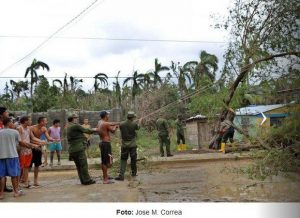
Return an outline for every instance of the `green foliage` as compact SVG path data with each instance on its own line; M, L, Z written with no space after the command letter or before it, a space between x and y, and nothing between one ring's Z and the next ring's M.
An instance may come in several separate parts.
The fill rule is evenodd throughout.
M268 144L273 147L271 150L254 152L253 157L256 161L248 167L236 169L239 172L248 174L249 177L253 179L257 178L263 180L274 175L278 175L279 173L296 172L300 172L300 114L299 105L297 106L292 106L289 117L285 118L281 126L273 127L269 133L264 138L264 143Z
M160 83L161 84L162 82L161 77L159 75L160 72L164 71L168 71L169 69L169 67L163 66L159 62L157 58L155 58L154 69L149 72L150 77L154 78L153 79L153 84L156 89Z
M34 112L43 111L48 111L46 110L52 108L58 104L58 92L57 88L51 87L50 86L48 81L44 76L40 76L39 78L39 82L34 92L33 103L33 110Z
M206 116L209 118L215 118L216 116L220 111L224 105L223 99L227 96L229 91L226 87L224 87L219 90L215 87L212 87L196 95L191 98L191 102L188 105L189 112L192 114L201 114ZM242 106L243 106L244 92L244 91L241 87L239 88L238 88L233 99L231 103L231 108L236 109Z
M37 70L41 68L44 69L46 69L48 71L50 70L49 66L45 63L40 61L38 61L35 59L34 59L30 66L26 69L25 74L25 79L30 73L30 95L31 93L30 97L32 98L33 92L33 86L36 82L37 83L39 76L38 78Z
M296 155L286 150L275 148L273 150L261 152L255 155L256 159L257 158L255 163L247 167L235 169L237 172L246 174L252 179L257 179L264 180L269 177L282 173L293 172L300 172L300 158L294 156Z
M217 25L217 27L227 30L230 34L230 41L225 56L225 63L222 75L223 79L227 78L227 81L236 76L235 73L240 70L240 68L254 61L275 53L280 53L295 50L299 44L299 31L300 27L299 16L299 4L298 0L263 0L241 1L236 0L230 9L228 18L221 24ZM286 71L287 67L280 69L280 65L274 60L270 62L265 62L256 65L254 69L250 72L250 76L255 76L259 78L266 78L278 71L282 73ZM296 58L295 63L299 62L299 58ZM246 78L246 82L248 83L250 79ZM286 59L284 63L289 63Z
M207 80L211 82L214 82L215 78L215 74L218 69L218 59L215 55L207 53L206 51L201 51L200 56L200 60L196 67L195 71L192 74L194 80L195 88L198 89L200 88L201 82L203 79Z
M282 125L272 128L271 131L267 137L267 141L270 145L271 144L275 142L280 145L285 146L294 146L294 150L295 148L299 153L300 151L300 106L298 105L295 106L291 105L291 110L288 117L286 117L282 124Z

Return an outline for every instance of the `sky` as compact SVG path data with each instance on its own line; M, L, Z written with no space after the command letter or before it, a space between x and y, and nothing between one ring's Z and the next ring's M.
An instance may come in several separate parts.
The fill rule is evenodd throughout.
M36 47L96 0L0 0L0 93L3 93L4 83L14 77L24 77L25 71L34 58L48 64L51 72L38 71L41 76L61 78L66 74L75 77L92 77L99 73L105 73L111 77L117 76L117 71L121 71L120 76L130 76L134 70L144 73L154 68L154 59L158 58L162 65L170 66L171 61L183 63L193 60L199 61L199 54L202 49L219 57L219 69L224 61L222 57L226 48L227 36L225 31L214 29L213 25L215 21L210 15L215 15L226 17L229 6L232 0L110 0L99 0L90 8L78 18L65 27L46 43L32 54L27 55ZM138 41L116 40L89 40L85 38L129 39L171 40L173 41ZM83 90L90 90L93 85L93 79L84 79ZM179 41L198 41L196 42L177 42ZM11 65L23 58L21 62ZM23 78L13 78L17 81ZM111 84L114 79L108 80Z

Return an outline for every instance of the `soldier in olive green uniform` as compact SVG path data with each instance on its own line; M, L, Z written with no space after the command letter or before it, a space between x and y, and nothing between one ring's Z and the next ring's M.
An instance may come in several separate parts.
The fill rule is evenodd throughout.
M123 181L127 163L128 155L130 155L131 161L131 174L133 177L137 175L137 168L136 164L137 158L136 131L139 129L139 125L135 122L134 121L135 116L134 112L128 112L127 119L127 120L121 123L120 126L121 136L122 140L121 151L121 160L119 176L114 179L117 180Z
M78 172L78 174L81 184L86 185L94 184L95 182L90 176L88 172L88 167L87 158L85 152L85 148L84 143L86 139L84 135L84 133L91 134L95 132L94 130L90 129L86 129L77 123L78 116L76 115L72 115L72 116L68 118L69 124L68 122L67 133L67 138L69 145L69 153L70 159L74 161Z
M164 155L164 151L163 147L165 144L166 148L166 152L168 157L173 156L170 151L170 141L168 127L169 129L168 125L167 120L162 118L160 118L156 121L156 125L157 127L159 140L160 146L160 153L162 158Z
M182 118L181 114L180 116L179 114L178 117L176 121L176 129L177 141L177 145L180 145L180 141L182 141L182 144L185 144L184 129Z

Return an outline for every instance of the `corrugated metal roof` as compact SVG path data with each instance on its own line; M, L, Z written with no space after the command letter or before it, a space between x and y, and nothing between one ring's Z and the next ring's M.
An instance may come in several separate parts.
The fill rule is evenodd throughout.
M197 120L202 119L206 119L207 117L203 115L199 114L197 115L196 115L185 120L188 121Z
M268 111L272 110L286 106L286 104L276 104L272 105L251 105L246 107L240 108L235 111L236 113L236 115L256 115L262 112L264 113Z

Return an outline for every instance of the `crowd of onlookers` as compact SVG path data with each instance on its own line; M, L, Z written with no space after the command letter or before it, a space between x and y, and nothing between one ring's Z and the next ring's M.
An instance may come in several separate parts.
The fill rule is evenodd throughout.
M60 120L56 119L53 121L53 125L47 129L47 118L43 117L39 117L36 125L32 125L31 118L28 116L24 116L15 118L5 107L0 107L0 176L1 180L0 199L4 198L4 192L14 192L14 196L17 197L23 195L22 188L36 188L40 186L38 180L39 166L47 166L47 150L50 149L50 166L52 166L54 154L56 151L58 160L58 165L60 165L61 152L62 148L61 143L61 133ZM31 185L28 178L29 171L33 166L34 178L33 184ZM6 177L11 177L12 183L12 189L7 186ZM44 153L44 163L42 163L42 157Z
M68 123L63 128L65 131L60 127L60 120L57 119L53 120L52 126L47 128L47 117L39 117L36 124L33 125L30 117L25 115L21 117L16 118L4 107L0 107L0 200L4 198L4 192L13 192L14 197L22 196L25 193L21 190L25 188L31 189L40 187L38 176L40 167L53 166L54 153L57 153L57 165L61 165L62 136L64 131L68 144L69 161L74 161L81 184L86 185L94 184L96 182L90 176L88 171L87 154L89 157L88 148L90 146L91 134L97 133L100 137L101 165L103 176L103 184L113 184L113 178L108 175L108 169L112 164L113 160L110 139L110 133L114 133L116 129L120 127L122 141L121 158L122 163L119 176L115 180L124 180L124 174L128 157L131 156L131 176L137 176L136 159L137 159L136 146L136 132L138 129L138 125L134 120L135 116L133 112L129 112L126 121L119 123L109 122L109 113L106 111L100 111L100 119L96 128L91 128L88 122L88 119L84 119L84 122L81 126L78 122L78 116L74 114L68 118ZM31 168L33 172L33 182L29 182L29 174ZM11 177L12 189L7 184L7 177ZM50 150L50 164L48 164L47 157L48 150ZM44 161L42 164L42 157L44 157Z

